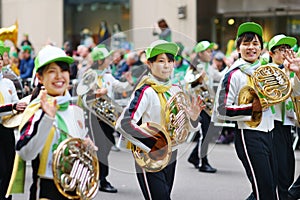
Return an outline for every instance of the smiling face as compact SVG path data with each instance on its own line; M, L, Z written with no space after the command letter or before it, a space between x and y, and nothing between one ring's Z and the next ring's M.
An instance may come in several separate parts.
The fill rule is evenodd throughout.
M252 40L249 41L244 39L241 41L240 45L237 49L238 52L244 60L248 62L253 63L257 60L258 60L262 50L261 47L261 43L257 35L255 35Z
M37 77L38 77L40 83L42 83L47 91L48 94L52 96L63 96L69 85L70 77L69 79L70 75L69 71L65 70L61 70L63 69L58 65L55 63L51 63L44 69L42 75L41 75L37 73Z
M150 68L152 75L158 79L160 81L165 81L169 80L170 77L174 67L174 61L170 60L167 56L166 54L159 54L154 62L149 62L148 60L148 64Z

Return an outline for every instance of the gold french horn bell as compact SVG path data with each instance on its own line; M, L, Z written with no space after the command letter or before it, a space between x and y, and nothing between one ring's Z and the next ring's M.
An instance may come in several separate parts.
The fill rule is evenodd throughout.
M95 150L90 149L85 145L83 140L78 138L68 138L59 144L56 150L54 151L53 156L52 170L54 183L61 194L69 199L80 199L89 200L94 198L98 191L99 183L99 164Z
M292 88L289 78L280 68L270 65L262 65L256 69L251 77L253 83L253 87L249 85L245 86L240 90L238 100L239 105L252 103L255 98L258 98L261 104L262 110L258 112L253 112L251 121L247 121L246 124L251 127L256 127L260 124L263 110L267 109L271 106L284 101L291 96Z
M18 22L16 21L14 25L7 27L0 28L0 40L5 41L5 40L9 40L13 42L15 46L17 46L18 34Z
M19 126L23 117L23 113L25 112L18 112L11 115L5 116L2 117L2 123L4 127L11 128L15 128ZM26 102L28 106L31 96L32 95L27 95L29 96L26 96L19 101L22 102Z
M161 152L157 152L162 156L159 156L163 159L158 159L151 155L151 153L148 153L144 151L138 147L134 145L131 145L132 152L134 157L137 164L146 171L149 172L157 172L161 170L167 166L171 158L172 151L171 144L171 140L169 136L169 134L165 129L165 128L156 123L152 122L146 122L139 126L154 136L159 134L159 138L162 139L165 144L163 148L159 150L157 150Z

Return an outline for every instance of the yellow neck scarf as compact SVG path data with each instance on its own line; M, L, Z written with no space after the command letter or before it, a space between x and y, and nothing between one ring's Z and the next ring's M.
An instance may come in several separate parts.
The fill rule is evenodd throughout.
M159 84L158 82L152 79L148 76L145 76L139 83L136 88L137 89L138 89L144 85L150 85L157 93L160 101L161 107L161 124L165 124L166 122L166 117L168 114L166 116L165 110L167 100L165 96L164 97L164 93L168 91L171 87L171 85L170 84L166 85Z

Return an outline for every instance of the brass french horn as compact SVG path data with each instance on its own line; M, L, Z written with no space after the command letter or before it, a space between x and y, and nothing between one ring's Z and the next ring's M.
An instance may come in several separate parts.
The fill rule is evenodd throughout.
M207 75L203 78L196 68L191 66L187 71L185 76L184 79L189 86L190 88L196 96L200 96L203 101L203 102L205 105L204 111L210 116L212 115L212 109L213 111L215 92L205 83L205 79L208 79Z
M181 144L185 142L189 136L190 132L190 124L189 126L190 121L189 116L187 112L187 108L191 106L191 102L190 99L184 92L180 91L181 92L178 92L173 96L169 99L166 105L165 111L167 114L167 122L165 125L166 130L169 132L170 139L171 137L172 146L175 146Z
M296 124L299 128L300 124L300 96L293 96L291 97L292 99L293 104L296 117Z
M4 127L10 128L14 128L18 127L21 123L23 117L23 113L25 112L17 112L10 115L6 116L4 116L2 118L2 123ZM31 95L29 95L25 97L20 100L20 102L26 102L28 105L31 97Z
M90 92L94 92L98 87L97 80L97 74L93 69L92 71L91 69L84 73L82 80L79 83L76 90L77 90L77 94L82 98L82 102L83 106L104 122L114 128L117 120L123 110L123 108L112 99L110 98L106 95L99 97L101 98L96 98L88 99L88 95Z
M262 106L262 110L258 112L253 112L251 121L247 121L248 126L252 127L256 127L260 124L262 116L262 111L266 109L271 106L284 101L291 96L292 88L290 81L288 77L282 70L277 67L269 65L262 65L256 69L251 77L254 87L252 87L249 85L245 86L240 90L238 100L238 105L244 104L248 104L253 102L254 98L258 98Z
M138 147L134 145L131 145L131 147L132 153L137 164L145 170L145 171L150 172L156 172L161 170L167 166L170 160L172 152L171 145L171 140L169 135L165 128L161 126L158 124L151 122L146 122L148 123L143 123L140 127L142 128L153 135L160 135L160 138L164 140L163 141L165 145L162 149L158 150L160 154L162 154L163 159L158 159L152 156L151 157L151 153L147 153Z
M61 194L70 199L90 200L90 199L94 198L98 191L99 183L99 163L95 151L90 149L84 144L82 139L76 138L68 138L59 144L57 148L53 154L53 162L52 167L54 183Z
M151 157L151 153L144 152L144 151L132 144L132 152L134 156L136 163L143 168L148 172L156 172L161 170L168 165L171 157L172 151L172 147L179 145L186 141L189 136L190 132L189 124L190 122L189 116L186 111L191 104L190 100L184 92L180 91L174 95L167 101L165 111L166 115L166 119L164 127L154 123L150 123L142 124L141 127L142 128L153 135L160 134L160 138L164 138L165 144L164 148L160 150L163 155L161 159L156 159Z

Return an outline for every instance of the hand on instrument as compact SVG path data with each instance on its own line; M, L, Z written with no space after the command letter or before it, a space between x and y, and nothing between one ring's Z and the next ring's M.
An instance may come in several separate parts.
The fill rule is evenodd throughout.
M156 138L156 142L152 148L149 154L150 157L155 160L162 160L166 155L168 151L168 147L166 141L161 135L157 134L154 137Z
M205 70L203 70L199 73L200 77L199 76L198 81L200 84L203 83L204 79L205 81L206 74Z
M107 94L108 92L107 88L99 88L101 89L97 89L95 92L96 98L98 98L102 96Z
M91 137L86 137L84 140L84 144L87 148L89 150L98 151L98 148L90 138Z
M17 104L16 102L15 109L16 110L22 112L24 111L27 106L27 103L25 102L18 102Z
M53 102L53 103L48 102L47 99L47 90L42 90L41 93L41 101L40 99L41 106L44 112L50 116L50 117L54 118L56 114L57 108L57 102L55 98Z
M203 104L203 101L199 95L196 100L195 96L194 98L193 96L192 99L191 106L187 108L187 112L189 113L190 118L194 121L196 121L198 118L201 112L201 111L207 106Z
M252 105L252 111L255 112L261 112L262 110L262 106L260 102L259 98L255 97L253 100Z

